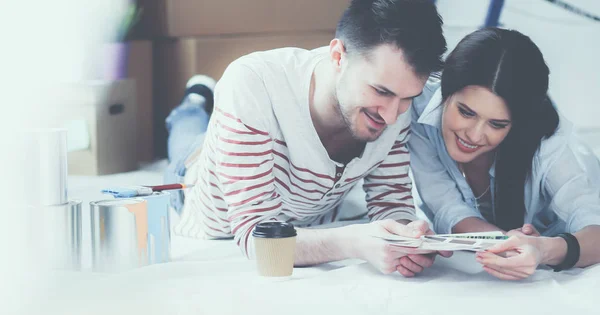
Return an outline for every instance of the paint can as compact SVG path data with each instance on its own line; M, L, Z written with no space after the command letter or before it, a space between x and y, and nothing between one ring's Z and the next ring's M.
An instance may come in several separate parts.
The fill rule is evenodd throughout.
M154 192L150 195L136 197L147 201L148 213L147 211L148 221L148 246L149 264L162 263L170 261L171 245L170 222L169 210L170 198L170 194L167 192Z
M29 229L27 238L31 248L35 256L32 257L42 269L63 270L72 270L76 271L81 270L82 240L82 202L78 200L72 200L64 204L49 206L27 206L28 213Z
M67 129L41 128L43 129L33 129L22 132L19 136L20 142L19 147L16 153L19 157L19 165L23 167L19 172L22 177L27 179L27 184L22 186L25 188L19 191L16 200L24 200L26 205L37 206L47 206L64 205L69 202L67 195L67 180L68 176L67 165Z
M119 199L96 201L90 202L90 207L92 251L92 270L99 272L119 272L134 269L148 265L148 209L146 200L138 198L130 198L126 199Z
M147 201L148 213L148 242L149 264L164 263L170 261L171 245L170 222L169 210L170 198L170 194L167 192L154 192L152 195L139 197Z

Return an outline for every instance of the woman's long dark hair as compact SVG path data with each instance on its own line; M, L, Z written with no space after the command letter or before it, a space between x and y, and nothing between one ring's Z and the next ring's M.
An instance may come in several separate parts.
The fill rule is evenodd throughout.
M496 225L505 230L522 227L524 220L525 209L524 194L524 184L531 171L534 155L544 138L553 135L558 126L559 117L547 94L549 77L549 70L539 49L528 37L516 31L496 28L485 28L474 32L465 37L448 56L441 79L443 103L452 95L467 86L473 85L486 87L505 101L511 114L512 128L503 142L499 145L496 155L495 196Z

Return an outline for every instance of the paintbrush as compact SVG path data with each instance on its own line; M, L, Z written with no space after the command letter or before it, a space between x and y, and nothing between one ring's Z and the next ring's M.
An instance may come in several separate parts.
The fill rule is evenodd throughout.
M150 195L155 192L170 190L174 190L183 189L194 187L194 185L189 185L176 183L174 184L170 184L151 186L135 186L119 187L103 189L102 193L106 194L110 194L117 198L128 198L140 196L145 196Z

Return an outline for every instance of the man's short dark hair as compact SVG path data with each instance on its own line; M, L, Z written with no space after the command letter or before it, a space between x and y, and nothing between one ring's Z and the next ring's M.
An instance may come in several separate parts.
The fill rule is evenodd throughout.
M407 63L412 66L417 74L425 75L442 70L443 66L442 56L446 51L447 47L442 28L443 22L432 0L352 0L339 21L336 32L336 37L342 40L349 54L355 52L368 55L370 50L382 44L392 44L403 51Z

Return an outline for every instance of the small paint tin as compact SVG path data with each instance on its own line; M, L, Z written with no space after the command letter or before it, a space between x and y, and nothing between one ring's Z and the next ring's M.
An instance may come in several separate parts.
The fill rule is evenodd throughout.
M128 198L97 201L90 202L90 208L92 251L92 270L99 272L117 272L124 271L149 265L148 246L148 202L140 198Z
M28 206L27 208L29 219L29 227L27 236L29 247L36 255L35 259L42 268L77 271L81 269L82 241L82 202L78 200L72 200L64 204L48 206Z
M148 213L148 246L149 262L150 264L170 262L171 246L170 221L169 211L170 195L168 192L155 192L151 195L137 197L147 201Z

